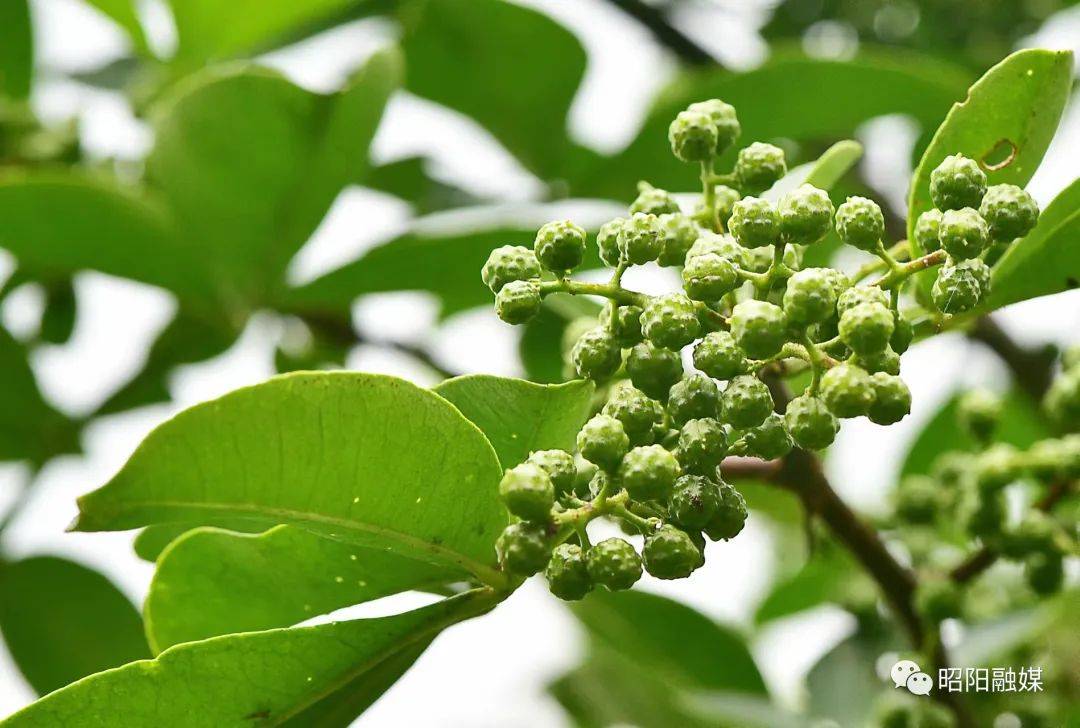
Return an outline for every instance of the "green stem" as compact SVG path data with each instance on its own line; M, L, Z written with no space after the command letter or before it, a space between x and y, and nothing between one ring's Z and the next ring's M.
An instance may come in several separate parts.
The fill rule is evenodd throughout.
M541 295L560 292L578 295L595 295L604 297L623 305L633 305L644 307L648 302L650 297L645 294L625 289L618 285L613 285L609 283L591 283L566 279L551 281L545 281L540 284Z
M713 166L713 159L710 157L709 159L701 162L701 181L703 193L703 205L708 214L708 227L714 232L720 232L720 227L716 212L716 199Z
M901 283L916 273L944 263L946 258L944 250L938 250L906 263L898 264L896 269L891 271L871 284L883 288L891 288Z
M809 336L804 333L802 341L807 353L811 367L811 373L812 379L808 390L810 394L816 394L818 389L822 372L826 367L824 363L824 356L818 346L813 342Z
M646 533L655 529L655 523L634 513L623 505L619 505L612 509L612 515L622 519L637 527L641 532Z

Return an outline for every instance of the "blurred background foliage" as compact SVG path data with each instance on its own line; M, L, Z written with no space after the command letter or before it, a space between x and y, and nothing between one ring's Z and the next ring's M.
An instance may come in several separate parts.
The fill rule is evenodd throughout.
M627 204L644 169L655 185L679 192L694 181L667 150L666 127L674 113L691 101L718 96L737 107L745 139L782 144L793 166L811 160L873 119L901 114L918 130L911 158L916 161L946 112L982 72L1075 3L1064 0L786 0L756 7L767 50L752 67L725 62L703 36L735 6L683 0L609 0L608 5L634 19L666 49L672 66L628 143L616 150L596 150L570 135L568 118L591 61L576 35L545 13L507 0L242 0L168 0L157 5L171 15L173 38L163 43L149 32L144 4L129 0L84 0L126 34L131 54L69 79L82 85L121 91L153 131L153 145L142 161L87 156L80 143L79 120L44 124L30 106L35 79L57 71L36 67L29 0L0 2L0 246L13 256L15 267L0 288L0 299L32 287L45 301L35 330L18 338L0 328L0 459L27 463L32 473L59 455L79 453L81 429L98 417L169 399L169 378L180 366L214 357L232 347L254 313L271 310L286 323L276 362L279 370L340 366L359 343L391 348L441 377L456 373L423 344L381 338L353 319L353 304L363 294L418 289L438 297L441 318L490 303L477 273L494 245L529 241L538 220L503 203L522 200L520 189L493 195L464 189L423 155L372 163L369 151L389 99L404 92L463 115L487 132L534 179L524 193L533 202L587 199ZM585 661L550 689L577 723L588 726L630 721L643 726L732 724L795 725L801 720L774 707L747 647L747 631L719 625L687 607L661 597L631 592L598 599L575 611L589 636ZM39 693L146 652L141 627L128 601L103 576L54 556L5 562L0 554L0 627L21 670ZM811 714L849 723L865 717L880 683L874 661L899 642L854 563L822 534L809 557L797 502L787 494L744 485L752 507L776 526L780 574L756 611L753 629L825 603L840 604L857 616L859 628L810 670ZM72 278L87 269L167 289L176 299L176 314L149 348L140 371L93 411L76 417L60 411L42 395L30 363L33 350L69 340L80 312ZM289 268L343 191L359 185L407 202L415 218L409 229L369 248L357 259L306 282L293 281ZM333 93L315 93L258 64L261 56L366 17L383 21L396 41L374 54ZM972 661L982 664L1021 652L1076 667L1075 623L1063 620L1068 607L1058 604L1032 611L1019 628L1001 629ZM562 364L554 357L568 321L592 311L554 296L520 339L521 368L539 382L561 379ZM902 470L916 473L958 442L949 402L916 441ZM1019 381L1004 439L1023 445L1047 430ZM833 197L866 192L885 202L892 231L903 237L903 199L881 194L859 166L836 184ZM34 484L30 476L15 496L0 529L14 518ZM1047 369L1046 352L1017 350L1013 354ZM972 330L986 341L999 333L988 321ZM664 669L642 671L642 655L654 655ZM64 601L81 607L64 614Z

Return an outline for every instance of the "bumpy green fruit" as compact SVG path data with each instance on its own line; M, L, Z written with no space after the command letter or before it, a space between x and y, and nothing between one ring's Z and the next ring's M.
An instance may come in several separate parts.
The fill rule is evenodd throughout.
M873 422L880 425L890 425L898 422L911 412L911 394L906 384L897 376L881 372L871 374L870 378L874 393L874 401L867 413L868 418Z
M978 280L973 272L968 268L950 265L945 265L940 270L931 290L931 295L934 303L943 313L956 314L970 310L978 304L981 296L981 288Z
M609 538L598 543L589 549L586 559L589 576L593 582L614 591L628 589L641 578L642 570L641 560L631 544L621 538Z
M955 260L964 260L978 256L987 246L989 239L986 223L976 210L969 208L944 211L939 228L939 240L943 249Z
M1001 184L989 186L978 209L987 224L992 240L1005 242L1026 236L1038 221L1039 209L1031 195L1016 185Z
M774 412L769 415L762 424L747 431L743 437L744 447L747 455L754 456L766 460L771 460L783 457L789 453L793 447L793 442L786 428L783 416Z
M1007 443L998 443L981 452L975 459L973 468L974 480L979 489L983 492L999 491L1012 483L1022 474L1023 468L1015 447Z
M712 253L729 260L738 267L746 264L748 250L739 245L732 235L724 234L718 234L707 231L701 233L686 254L686 262L697 256Z
M840 293L837 300L837 313L841 316L850 309L861 304L874 304L889 307L889 294L879 287L866 285L850 287Z
M671 387L682 378L683 370L681 358L677 352L667 349L655 347L647 341L632 348L626 360L626 370L632 383L639 389L654 399L665 400Z
M760 426L773 411L774 403L771 393L766 385L755 376L750 374L737 376L729 383L722 396L724 418L736 428L746 428Z
M874 393L869 374L864 370L852 364L841 363L826 372L822 377L820 383L820 394L822 399L833 414L841 418L852 418L866 414L874 400Z
M642 330L646 339L656 346L674 350L678 350L695 340L700 332L700 324L694 304L687 296L679 293L673 293L652 298L645 306L641 316Z
M884 216L878 204L867 198L855 196L848 198L836 211L836 229L842 243L867 251L876 251L884 236Z
M618 266L622 254L619 242L619 237L623 227L626 223L626 218L617 218L604 223L599 229L597 235L597 242L601 258L604 263L612 267Z
M551 548L545 526L523 522L508 525L497 539L496 548L501 564L509 572L523 576L531 576L545 567L551 554Z
M884 351L872 354L852 355L851 362L872 374L882 372L893 375L898 375L900 372L900 356L887 347Z
M592 581L588 572L586 556L581 547L576 544L563 543L555 548L544 572L551 592L558 598L569 601L575 601L584 597L592 588Z
M535 464L526 462L505 471L499 487L500 496L510 513L527 521L546 522L550 516L550 510L554 503L555 489L552 480L544 469Z
M542 267L550 271L561 273L574 269L582 263L585 247L586 233L582 228L569 221L557 221L545 224L538 231L534 245L534 252Z
M1031 589L1037 594L1046 596L1059 592L1064 582L1064 567L1062 554L1052 551L1032 554L1025 561L1025 576Z
M496 296L496 313L504 322L514 325L525 323L535 317L539 311L542 303L542 299L538 288L533 281L510 281L503 286Z
M701 112L708 114L717 132L716 155L723 154L737 139L741 132L741 127L734 107L718 99L711 99L706 101L693 103L688 107L688 111Z
M962 429L975 439L981 441L985 441L989 439L1000 422L1003 408L1001 397L987 390L980 389L967 392L958 401L957 417Z
M787 338L787 321L783 311L780 307L768 302L750 299L736 304L732 311L730 322L731 333L739 346L750 357L757 359L768 358L779 352Z
M727 259L715 254L707 254L693 257L687 261L682 273L683 287L690 299L702 301L716 301L733 290L738 285L739 281L735 266Z
M839 429L839 422L822 400L810 395L802 395L793 399L788 405L784 416L786 428L795 443L804 449L811 450L823 449L832 443Z
M603 413L619 420L633 443L643 444L646 437L651 438L653 428L662 422L664 413L661 404L633 386L624 385L613 389L608 400L603 409Z
M679 465L674 455L659 445L647 445L633 448L623 457L619 470L620 481L632 498L643 500L666 499L679 473Z
M625 220L619 231L618 242L622 258L635 265L641 265L657 259L661 249L660 228L659 219L654 215L643 213L635 213L629 218Z
M803 326L824 321L834 313L837 301L837 292L833 278L828 269L816 268L809 268L797 272L788 279L787 286L783 299L783 310L788 321L794 325Z
M610 301L606 304L599 320L608 323L610 332L618 345L622 348L630 348L643 340L641 325L641 319L642 309L637 306L619 306ZM613 317L611 310L613 306L615 309Z
M661 249L657 260L660 266L680 266L684 264L689 250L699 235L699 230L691 218L678 213L659 215L658 220L660 228Z
M715 382L710 378L701 374L693 374L674 385L670 388L667 409L671 423L678 428L692 419L711 418L718 416L720 405L720 396Z
M917 219L914 233L915 241L924 254L940 249L939 231L943 213L935 208L921 214Z
M745 372L747 364L745 354L735 341L734 337L729 332L723 331L709 333L696 346L693 353L694 365L707 375L716 379L727 380Z
M1080 367L1074 367L1065 370L1052 383L1044 399L1044 407L1051 417L1067 429L1073 429L1080 428Z
M959 588L953 581L946 579L925 580L920 583L916 592L916 605L919 612L935 623L948 619L959 617L961 613L961 593Z
M914 329L911 322L897 312L894 316L894 331L889 343L892 350L898 354L902 354L907 351L914 337Z
M986 176L975 161L959 154L946 157L930 174L930 195L935 207L943 211L959 209L967 207L978 209L986 191Z
M936 519L943 503L941 486L935 479L925 476L913 475L905 478L901 481L895 495L896 505L895 509L898 517L908 523L922 525L932 524Z
M574 457L566 451L555 449L535 451L530 454L527 461L543 469L551 480L556 494L563 494L572 491L577 474L577 469Z
M754 197L746 197L734 203L729 223L729 227L737 242L746 248L755 248L772 245L778 241L780 230L780 216L774 205L766 199Z
M966 529L971 535L995 542L1002 531L1005 518L1005 506L1002 494L998 492L981 494L974 490L966 499L964 505L963 521Z
M757 193L769 188L787 172L785 155L782 149L770 144L755 142L739 151L734 170L740 188L751 193Z
M646 570L652 575L661 579L676 579L688 577L702 562L702 554L687 533L669 524L665 524L656 531L646 536L642 553Z
M621 348L610 332L602 327L596 327L586 332L578 339L571 352L571 360L578 375L585 378L600 382L605 381L613 375L621 363Z
M734 487L727 483L721 481L718 485L720 496L720 502L714 515L703 529L708 537L713 540L728 540L738 535L744 527L748 513L744 498Z
M728 445L727 433L718 420L709 417L688 420L679 431L677 448L675 454L683 470L690 473L709 476L714 475L718 466L726 454Z
M587 500L591 499L596 494L592 492L592 482L595 477L602 473L597 466L584 458L579 452L574 455L574 461L576 473L574 479L573 492L575 496Z
M716 217L726 229L733 211L734 204L741 199L741 194L736 190L730 187L723 185L716 185L714 189L715 203L714 209Z
M979 284L980 300L990 293L992 273L989 266L980 258L972 258L967 260L953 262L953 266L959 269L969 271Z
M505 245L494 249L490 254L482 269L482 281L496 294L508 283L515 281L521 281L539 278L541 274L540 265L533 252L524 246Z
M809 184L803 184L782 198L778 207L781 233L787 242L805 245L812 244L820 240L828 233L832 223L834 207L826 192Z
M1002 553L1011 558L1021 559L1038 552L1047 552L1054 549L1054 545L1056 526L1052 518L1042 511L1036 510L1030 510L1016 526L1005 531L1001 540L1000 547Z
M878 304L862 304L846 310L839 319L839 335L844 344L858 355L870 355L882 352L887 347L895 326L892 312L887 308Z
M669 127L668 136L672 151L677 158L685 162L697 162L709 160L716 153L718 141L718 131L709 114L699 111L686 110L678 114Z
M629 208L629 213L645 213L658 216L665 214L678 213L680 209L678 204L667 191L649 186L644 186L640 191L637 197Z
M586 422L577 436L577 447L582 456L605 470L613 470L620 463L630 446L629 439L620 421L608 415L598 414Z
M720 488L712 478L696 475L683 475L676 481L670 501L669 511L674 522L687 529L701 530L712 520L721 504Z

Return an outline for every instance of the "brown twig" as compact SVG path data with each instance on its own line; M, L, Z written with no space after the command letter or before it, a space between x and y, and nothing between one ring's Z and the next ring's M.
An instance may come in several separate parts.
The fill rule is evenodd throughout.
M607 0L646 27L661 44L671 50L685 63L697 66L717 64L717 59L710 53L669 22L662 11L641 0Z

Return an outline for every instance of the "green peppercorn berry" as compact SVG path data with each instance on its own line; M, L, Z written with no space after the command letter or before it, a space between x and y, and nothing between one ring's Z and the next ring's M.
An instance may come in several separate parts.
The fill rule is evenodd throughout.
M738 535L744 528L748 513L744 498L734 487L722 480L718 485L720 501L715 513L703 530L712 541L728 540Z
M990 268L981 258L973 258L965 260L952 262L954 267L970 272L979 285L980 296L980 300L989 294L991 286L991 280L992 276Z
M722 398L724 418L733 426L737 428L755 427L762 424L773 411L774 403L771 393L766 385L754 375L747 374L738 376L732 379L723 393Z
M861 368L852 364L842 363L826 371L820 382L820 395L825 404L834 415L841 418L850 418L866 415L874 399L874 393L869 374Z
M589 548L586 558L588 572L592 582L614 591L628 589L639 580L642 574L642 564L639 556L631 544L621 538L608 538Z
M695 347L693 353L693 360L695 367L711 377L721 380L728 380L746 371L747 364L745 353L739 347L730 332L725 331L709 332Z
M668 136L673 154L683 162L698 162L710 160L717 150L718 138L718 131L709 114L699 111L687 110L679 113L669 126Z
M867 251L875 251L881 243L885 233L883 214L878 204L872 200L864 197L851 196L836 211L836 229L842 243Z
M940 484L934 478L918 475L912 475L904 478L900 483L895 494L895 509L897 517L907 523L919 525L928 525L933 523L937 518L943 504L942 491Z
M1005 531L1000 542L1000 550L1005 556L1015 559L1022 559L1034 553L1054 550L1056 525L1051 517L1039 510L1031 510L1012 528Z
M986 191L986 175L974 160L958 154L946 157L930 174L930 193L934 206L942 211L953 210L967 207L978 208Z
M733 211L734 204L741 199L741 194L736 190L730 187L723 185L716 185L714 189L715 204L714 211L716 217L723 226L727 227Z
M943 214L939 209L931 209L921 214L917 219L914 232L915 241L923 254L932 252L940 248L939 230Z
M675 453L683 471L700 475L709 476L715 475L716 469L726 454L728 446L727 433L719 421L711 417L703 417L687 421L679 431L677 447Z
M526 521L547 522L550 516L550 510L554 503L555 491L552 480L544 469L533 463L525 462L505 471L499 486L499 494L510 513Z
M832 443L839 429L839 422L822 400L811 395L805 394L793 399L788 405L784 416L786 428L795 443L800 447L807 450L821 450Z
M644 308L641 317L643 335L655 346L674 350L678 350L695 340L700 332L700 324L694 303L682 293L673 293L651 298Z
M819 323L829 318L835 310L837 302L837 292L833 276L829 274L829 269L817 268L808 268L797 272L788 279L783 299L783 310L788 321L797 326L806 326L813 323Z
M500 562L507 571L523 576L531 576L545 567L551 554L551 546L545 526L533 523L522 522L512 524L506 527L497 539L496 548Z
M892 375L898 375L900 371L900 356L888 346L884 351L872 354L860 355L856 354L851 356L850 362L873 374L881 372Z
M840 318L838 327L841 340L854 352L861 355L870 355L882 352L887 347L895 327L893 315L890 309L879 304L862 304L846 310Z
M646 445L633 448L623 457L619 470L620 482L632 498L640 500L662 500L667 498L675 481L679 474L678 462L673 454L659 445Z
M807 245L815 243L825 237L832 224L834 206L826 192L809 184L804 184L782 197L778 207L781 233L788 243Z
M978 304L981 296L981 287L974 273L968 268L946 264L940 270L931 290L931 296L934 303L943 313L956 314L970 310Z
M739 245L732 235L713 233L709 231L701 232L686 254L685 261L689 261L693 258L702 255L715 254L730 261L737 266L742 266L746 264L748 250Z
M611 471L618 466L630 446L629 439L621 422L610 415L598 414L586 422L577 436L577 447L582 456L602 469Z
M890 348L898 354L902 354L907 351L914 337L914 329L912 323L906 318L898 312L894 312L894 330L889 342Z
M606 323L613 338L620 348L629 348L642 341L643 337L641 329L641 317L642 309L637 306L620 306L609 300L605 305L599 320ZM615 309L613 316L611 308Z
M692 374L671 386L667 403L667 411L669 419L674 426L679 427L694 419L717 417L720 409L720 396L716 383L710 378L701 374Z
M523 246L506 245L494 249L490 254L482 269L482 281L496 294L508 283L515 281L521 281L539 278L541 274L540 264L531 250Z
M784 151L778 147L765 143L755 142L739 151L734 170L740 189L752 193L758 193L767 189L786 174L787 170Z
M657 259L661 249L660 228L659 219L654 215L643 213L635 213L623 223L619 232L618 239L619 248L623 259L634 265L641 265Z
M608 400L603 409L603 413L616 418L621 422L632 444L637 445L651 442L654 428L662 422L664 414L661 404L633 386L626 385L613 388Z
M1006 515L1004 499L1000 492L980 494L976 491L968 493L964 503L963 516L964 527L969 534L990 541L996 542L1002 532Z
M749 299L734 305L730 319L731 332L739 347L751 358L762 359L770 357L778 353L787 339L787 322L783 310L777 305L763 301Z
M935 460L931 468L931 476L947 488L955 488L959 486L964 476L972 470L974 457L971 453L959 451L951 451L944 453Z
M534 250L537 258L544 269L560 274L573 269L581 264L585 249L586 233L582 228L569 221L557 221L545 224L538 231L534 245Z
M917 611L934 623L938 623L946 619L956 618L961 615L961 593L959 587L952 581L948 579L933 579L922 581L918 586L915 596Z
M601 259L607 265L613 267L618 266L622 255L619 240L620 233L627 220L623 218L616 218L601 225L597 234L597 242Z
M746 431L742 439L746 454L766 460L771 460L783 457L789 453L793 447L793 442L785 426L783 416L774 412L769 415L762 424Z
M721 498L719 486L713 479L699 475L684 475L677 479L673 489L669 505L669 512L673 521L683 528L690 530L701 530L714 517L721 504Z
M597 466L584 458L580 453L575 453L574 457L575 475L573 483L573 494L576 496L585 500L590 500L596 494L592 493L591 486L593 478L600 472Z
M977 441L984 442L990 439L1001 420L1003 405L1001 398L995 393L982 389L967 391L958 401L957 418L962 430Z
M1064 583L1064 565L1062 555L1056 551L1044 551L1030 555L1025 561L1025 576L1032 591L1042 596L1049 596L1059 591Z
M527 462L536 465L546 472L552 483L556 495L568 493L573 490L577 474L577 468L574 457L566 451L555 449L533 451L528 457Z
M686 260L688 251L696 240L699 234L699 229L692 219L679 213L658 215L660 229L661 249L657 260L660 266L682 266Z
M1053 381L1044 398L1043 406L1047 413L1058 423L1069 430L1077 429L1080 425L1080 367L1074 367L1065 370Z
M974 482L982 492L995 492L1003 489L1018 479L1023 473L1023 464L1015 447L1007 443L998 443L981 452L975 459L973 469Z
M888 307L890 302L888 293L879 287L866 285L848 287L840 293L837 300L837 313L841 316L850 309L861 304L875 304Z
M979 207L980 214L986 221L991 239L995 241L1008 242L1025 236L1036 224L1039 214L1039 208L1030 194L1016 185L1000 184L988 187Z
M1068 444L1059 439L1045 439L1032 444L1027 450L1025 460L1029 471L1034 478L1044 481L1068 477L1067 473L1070 456Z
M629 208L629 213L645 213L658 216L664 214L679 213L681 208L668 191L650 186L642 181L639 185L639 194Z
M646 571L655 577L662 579L676 579L688 577L702 562L702 553L688 534L672 525L665 524L645 538L642 554Z
M754 197L746 197L734 203L729 223L729 227L737 242L747 248L757 248L775 244L779 240L780 226L780 216L774 205L766 199Z
M688 107L689 111L707 113L717 131L716 155L720 155L730 147L737 139L741 132L741 127L734 107L718 99L712 99L705 101L693 103Z
M939 226L939 240L943 249L955 260L964 260L978 256L987 246L989 238L986 223L976 210L969 208L945 211Z
M871 375L870 379L874 393L874 400L867 413L868 418L873 422L880 425L890 425L900 421L911 411L911 393L907 386L900 377L883 372L878 372Z
M514 325L523 324L535 317L539 311L542 304L542 299L538 286L532 281L510 281L502 287L496 296L495 306L497 315L505 322Z
M621 365L621 349L619 344L611 333L602 327L595 327L582 335L575 344L571 352L571 361L577 374L582 377L599 382L607 381Z
M632 347L626 359L626 370L633 385L654 399L665 400L671 387L683 377L683 366L679 353L668 349L655 347L650 343L646 342Z
M734 265L727 259L715 254L705 254L688 259L682 273L683 287L690 299L702 301L716 301L736 288L740 281Z
M563 543L555 548L544 571L544 575L548 582L549 588L553 595L567 601L575 601L584 597L593 587L588 571L585 554L578 544Z

